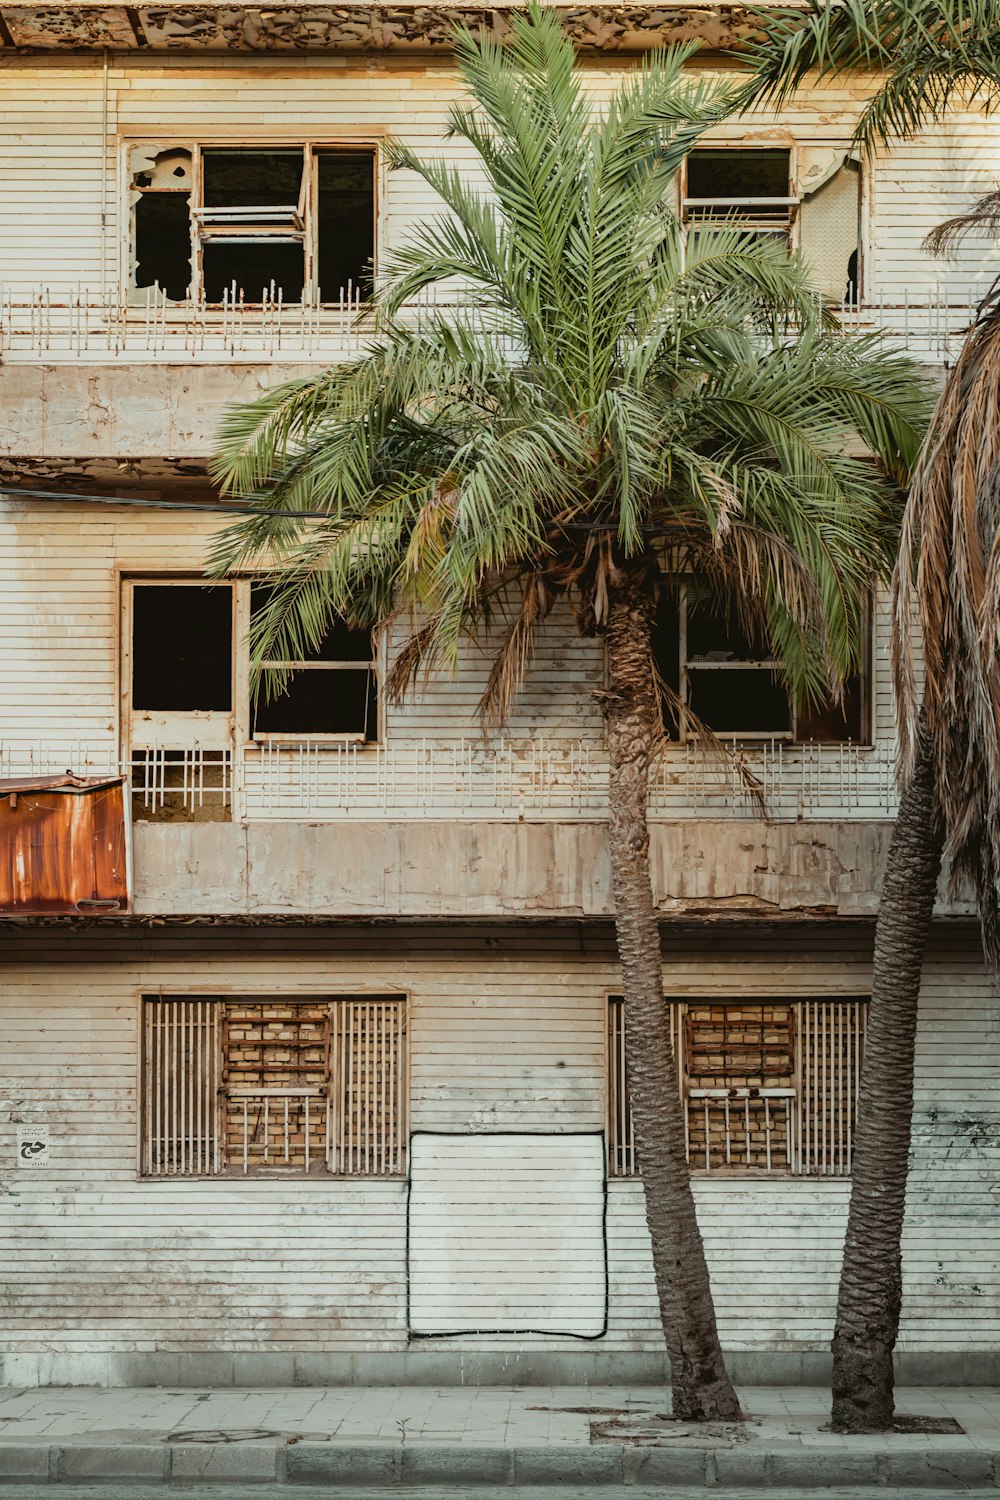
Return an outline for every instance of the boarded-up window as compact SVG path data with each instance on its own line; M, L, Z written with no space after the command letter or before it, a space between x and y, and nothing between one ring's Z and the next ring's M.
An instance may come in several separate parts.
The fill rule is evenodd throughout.
M687 1154L692 1170L842 1176L850 1174L858 1086L866 1027L867 1001L860 997L830 999L692 1000L670 1003L671 1039L685 1113ZM610 1177L635 1175L637 1160L627 1089L623 1004L613 997L608 1010L607 1134Z
M147 996L143 1013L143 1175L287 1174L398 1175L406 1169L406 1004L400 997L236 998Z

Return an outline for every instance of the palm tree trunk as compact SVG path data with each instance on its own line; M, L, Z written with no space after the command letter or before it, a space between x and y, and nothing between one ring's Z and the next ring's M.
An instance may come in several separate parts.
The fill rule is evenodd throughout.
M859 1088L850 1205L833 1343L833 1430L854 1433L885 1431L893 1426L893 1358L902 1301L901 1246L911 1128L917 1012L923 956L930 926L942 854L942 836L933 809L934 771L930 744L922 725L913 777L904 788L889 850L876 924L872 989L864 1060Z
M660 937L651 881L647 812L649 767L660 735L660 714L651 656L652 597L643 570L627 568L611 586L606 632L610 685L606 700L609 746L609 838L618 948L623 984L628 1083L635 1139L642 1178L661 1318L671 1364L673 1412L684 1420L739 1420L739 1401L728 1379L719 1342L710 1284L686 1161L684 1119L671 1047L668 1011L664 1002Z

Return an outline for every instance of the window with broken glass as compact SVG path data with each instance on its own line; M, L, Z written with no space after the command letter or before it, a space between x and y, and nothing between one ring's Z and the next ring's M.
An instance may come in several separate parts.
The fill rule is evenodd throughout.
M231 818L233 749L236 744L342 742L361 746L378 741L380 730L378 662L373 633L335 620L319 645L295 662L267 662L285 674L270 696L265 681L255 697L250 670L248 632L254 612L266 605L268 590L248 579L210 585L194 578L162 578L126 580L123 676L126 737L125 754L131 770L134 814L144 819L203 821Z
M687 1157L693 1172L846 1177L851 1170L858 1084L863 1056L867 1015L867 996L803 998L695 999L668 1002L672 1047L684 1110ZM610 997L607 1016L606 1122L609 1177L629 1177L639 1172L628 1094L623 1005L620 997Z
M281 1175L396 1176L405 1172L407 1007L403 996L227 997L221 996L145 996L142 1003L142 1175L152 1177Z
M659 675L670 693L664 695L664 717L668 735L675 740L697 737L697 725L683 714L684 706L717 735L745 740L779 740L800 743L871 743L869 695L870 630L865 638L865 668L845 681L839 694L819 704L795 706L778 676L778 666L765 640L688 581L679 581L661 595L654 627L654 655Z
M316 145L236 146L193 143L147 143L133 146L129 153L131 213L132 286L136 294L153 291L170 301L221 304L338 304L368 295L375 251L375 149Z
M753 239L771 238L800 251L811 269L814 286L829 300L852 304L860 301L862 262L860 240L861 202L859 162L846 146L801 143L793 147L713 146L690 152L681 175L681 212L689 237L709 228L738 227Z

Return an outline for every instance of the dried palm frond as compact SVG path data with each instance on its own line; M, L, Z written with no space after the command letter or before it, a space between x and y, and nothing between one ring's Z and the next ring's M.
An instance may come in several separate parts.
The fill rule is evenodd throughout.
M902 774L911 774L916 751L920 685L911 625L918 617L923 657L923 704L935 761L935 806L945 833L945 851L951 862L952 884L967 878L977 891L986 957L1000 975L1000 286L984 302L941 395L907 504L894 583L892 654L894 681L900 708Z
M939 224L924 238L923 247L928 253L938 256L952 255L962 241L969 233L980 233L994 239L1000 234L1000 187L980 198L965 212Z

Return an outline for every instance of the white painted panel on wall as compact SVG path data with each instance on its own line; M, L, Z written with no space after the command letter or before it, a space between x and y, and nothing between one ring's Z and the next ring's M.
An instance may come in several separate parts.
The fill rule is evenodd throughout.
M605 1332L607 1312L607 1258L604 1219L604 1143L602 1134L438 1134L417 1132L411 1138L408 1232L409 1320L411 1336L443 1336L461 1333L544 1333L597 1339Z

